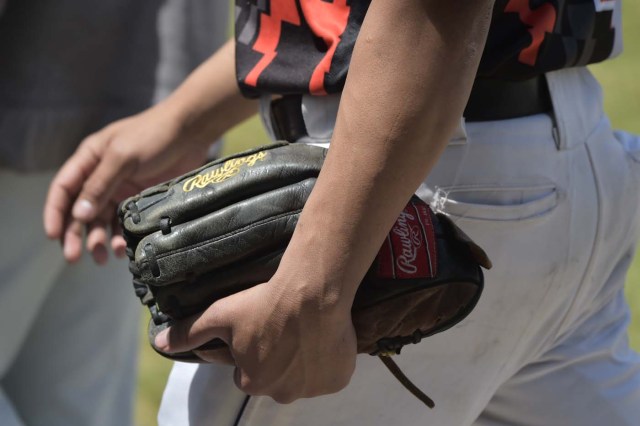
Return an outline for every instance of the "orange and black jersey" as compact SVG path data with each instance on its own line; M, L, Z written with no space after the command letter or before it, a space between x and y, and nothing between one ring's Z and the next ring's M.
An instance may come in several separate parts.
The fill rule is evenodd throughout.
M354 44L371 0L236 0L236 53L238 82L244 94L252 98L263 93L293 94L308 93L319 95L342 91ZM603 61L618 53L621 49L620 0L496 0L487 42L478 73L480 77L516 80L530 78L545 72Z

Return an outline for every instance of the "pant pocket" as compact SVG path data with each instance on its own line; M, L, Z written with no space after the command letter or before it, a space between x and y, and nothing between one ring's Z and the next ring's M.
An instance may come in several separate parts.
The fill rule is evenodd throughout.
M438 189L433 196L432 203L438 209L455 218L461 218L491 221L517 221L530 220L543 217L549 213L557 206L559 197L556 185L551 182L527 185L497 185L493 186L489 185L478 186L476 185L460 186Z

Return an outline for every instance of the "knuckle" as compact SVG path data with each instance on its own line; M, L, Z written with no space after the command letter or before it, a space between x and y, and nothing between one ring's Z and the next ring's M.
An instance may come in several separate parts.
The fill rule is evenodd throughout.
M202 315L206 322L210 324L217 324L223 326L229 325L229 312L226 303L225 303L224 299L216 301L207 308ZM227 338L222 340L228 340Z
M109 146L108 154L110 160L119 163L117 164L125 163L130 160L131 155L131 151L127 144L123 143L119 140L114 140Z
M88 180L83 187L83 192L84 198L88 198L94 201L98 201L103 195L106 191L107 187L107 183L100 179L93 178Z
M94 153L98 146L102 144L104 139L100 133L93 133L84 139L79 147L79 149L85 150L89 153Z
M134 168L137 161L137 155L131 147L132 145L126 141L119 139L115 139L111 145L110 143L108 154L110 163L114 165L120 172Z
M247 394L256 396L264 394L263 389L259 386L258 382L248 375L244 370L237 368L236 370L235 379L236 385L239 389Z
M99 131L94 133L93 133L86 137L85 141L85 144L90 145L101 144L105 140L104 133Z
M237 374L236 375L236 385L239 389L248 394L255 394L252 392L253 388L252 383L250 379L245 373L241 372Z
M298 399L297 395L292 392L288 391L279 391L272 394L271 396L273 400L280 404L290 404L297 400Z
M94 162L98 162L106 146L108 140L100 133L94 133L83 140L76 151L79 156L84 158L89 159Z

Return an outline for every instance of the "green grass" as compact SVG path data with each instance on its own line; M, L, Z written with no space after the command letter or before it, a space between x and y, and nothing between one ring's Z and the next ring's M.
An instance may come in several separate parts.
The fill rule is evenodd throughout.
M640 49L640 27L634 24L640 21L640 3L627 1L623 4L625 8L625 53L619 58L591 68L604 87L605 97L605 109L610 116L615 127L628 130L640 134ZM171 363L157 355L152 351L147 343L146 330L148 315L144 312L140 335L141 352L139 374L139 387L136 405L136 425L141 426L156 425L156 414ZM267 143L268 139L261 127L259 120L255 117L227 134L224 155L254 146ZM628 274L626 291L633 315L630 333L631 344L636 350L640 350L640 256L637 256Z

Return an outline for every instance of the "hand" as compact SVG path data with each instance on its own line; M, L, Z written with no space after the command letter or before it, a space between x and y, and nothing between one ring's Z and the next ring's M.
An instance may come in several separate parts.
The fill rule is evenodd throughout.
M179 120L174 118L171 111L161 104L137 115L118 121L87 137L59 171L51 183L44 209L44 226L48 238L62 240L64 257L71 262L77 261L82 254L83 236L86 227L86 246L98 264L106 263L108 256L107 246L109 227L112 231L111 246L118 258L124 256L125 242L119 234L116 213L117 203L151 185L191 170L205 161L207 147L185 137Z
M215 338L220 338L228 344L228 349L196 352L204 361L235 364L235 384L244 392L251 395L266 395L281 403L289 403L299 398L305 398L337 392L347 385L354 371L356 359L356 338L350 312L350 304L343 303L339 306L324 307L319 297L305 294L301 286L285 286L275 276L270 282L256 286L218 301L201 314L176 323L156 337L155 345L165 352L178 352L191 350Z

